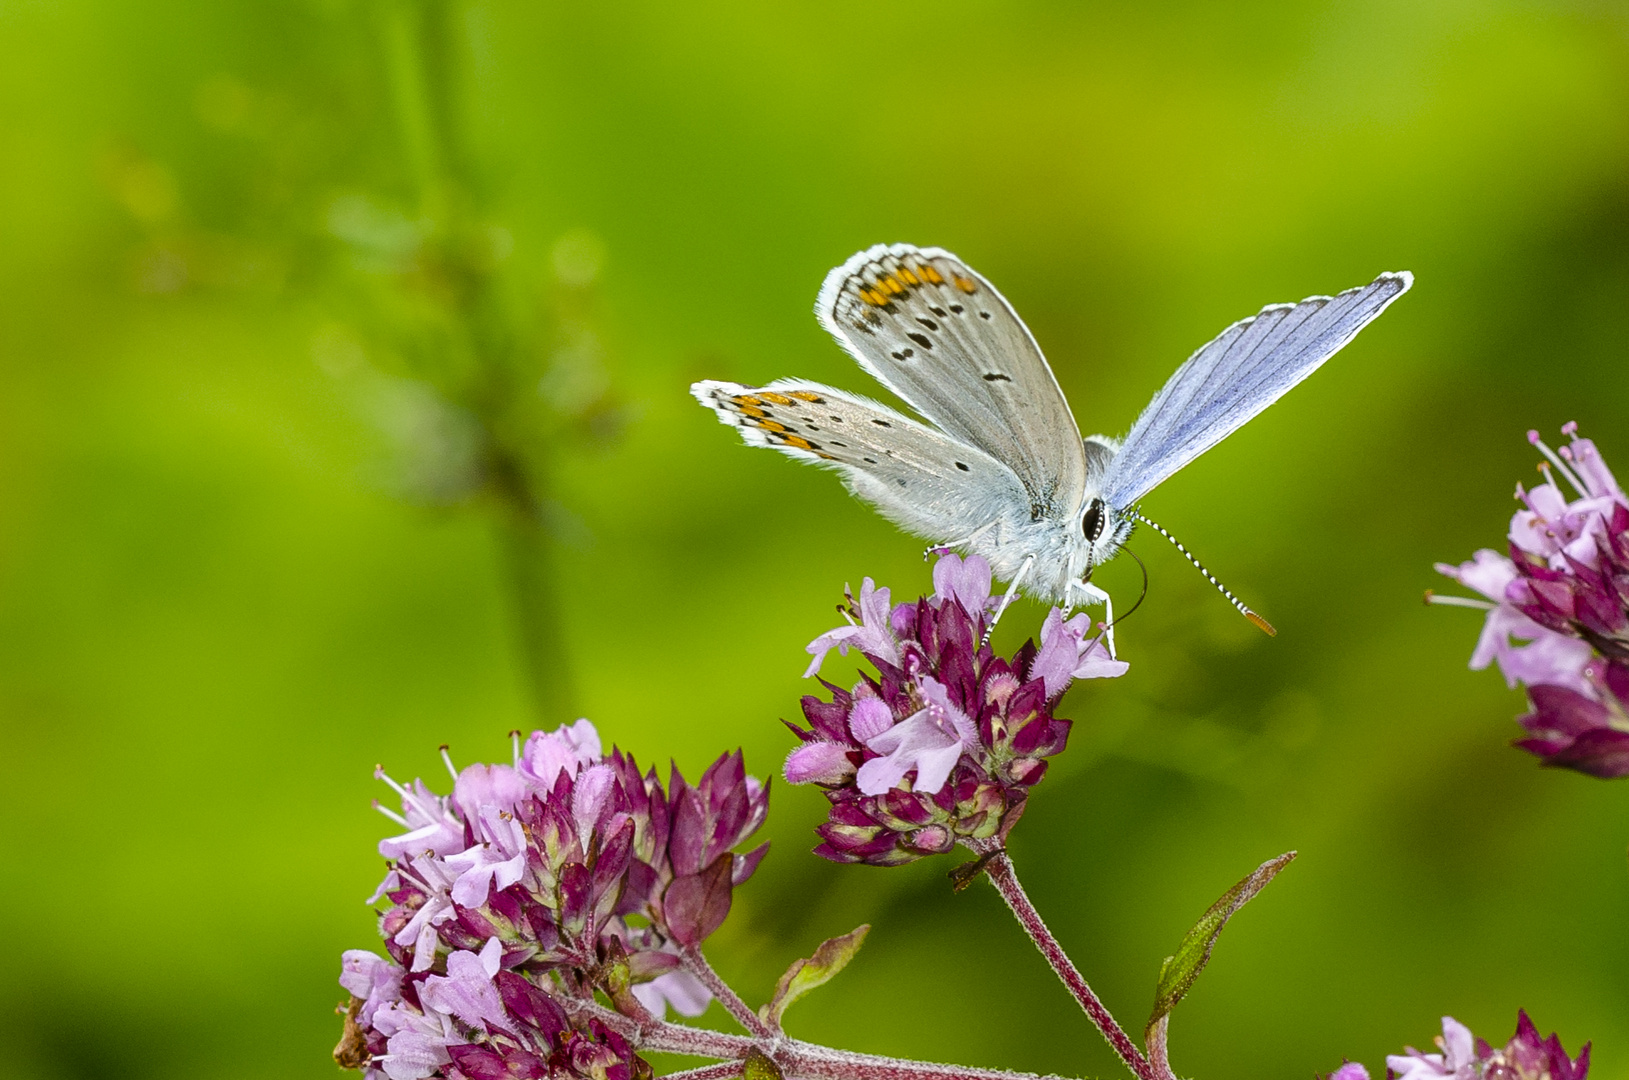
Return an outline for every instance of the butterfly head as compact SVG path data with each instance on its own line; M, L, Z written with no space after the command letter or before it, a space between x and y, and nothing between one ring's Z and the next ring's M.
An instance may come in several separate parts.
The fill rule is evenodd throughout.
M1113 557L1129 536L1135 523L1134 516L1117 512L1100 497L1094 497L1086 503L1079 524L1080 533L1087 550L1087 572Z

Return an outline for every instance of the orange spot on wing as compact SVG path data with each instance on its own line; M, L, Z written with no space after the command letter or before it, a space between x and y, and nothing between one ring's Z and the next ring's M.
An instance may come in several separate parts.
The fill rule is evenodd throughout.
M757 427L771 432L778 433L785 432L786 428L777 422L770 420L762 420L756 424Z
M781 394L770 392L764 392L761 396L765 400L778 405L787 405L791 404L792 399Z
M824 400L822 397L814 393L806 391L791 392L789 396L802 401L818 403Z
M937 270L930 264L925 263L920 267L919 272L924 279L933 284L943 284L944 280Z
M963 277L959 275L955 275L953 280L956 287L961 291L967 294L973 294L977 289L977 285L972 279Z
M749 405L741 405L739 411L748 417L761 418L766 415L763 410Z
M730 399L738 405L750 405L755 406L761 404L760 399L749 395L743 395Z
M920 284L919 279L914 275L909 267L902 265L898 273L899 277L904 280L907 284L912 285Z
M812 450L811 444L805 439L799 436L784 436L783 443L803 450Z
M907 291L904 285L896 278L890 274L880 278L878 282L878 286L893 295L899 295L903 294Z

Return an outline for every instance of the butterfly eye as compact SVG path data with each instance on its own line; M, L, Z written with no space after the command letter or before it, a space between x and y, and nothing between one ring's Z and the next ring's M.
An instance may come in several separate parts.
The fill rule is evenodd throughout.
M1085 514L1082 521L1082 530L1086 540L1094 542L1099 538L1103 530L1105 517L1105 505L1101 497L1092 501Z

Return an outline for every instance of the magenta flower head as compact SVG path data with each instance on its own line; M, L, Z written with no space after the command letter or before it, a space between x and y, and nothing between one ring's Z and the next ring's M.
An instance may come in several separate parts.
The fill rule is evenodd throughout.
M992 608L990 567L983 559L944 554L934 567L935 593L914 602L891 605L889 591L865 579L858 602L850 598L848 624L819 637L808 648L815 658L806 674L815 675L828 651L856 648L875 669L848 692L823 680L833 699L806 696L802 702L808 729L788 724L801 741L785 763L788 782L819 784L832 804L816 853L834 861L894 865L950 850L958 843L1004 835L1031 788L1045 775L1046 759L1065 748L1071 723L1050 712L1074 678L1118 677L1128 665L1111 657L1085 614L1066 621L1055 609L1044 623L1040 649L1029 642L1011 658L1000 658L982 641Z
M1542 1040L1524 1010L1519 1015L1516 1033L1504 1047L1498 1049L1472 1035L1468 1028L1450 1017L1443 1017L1443 1033L1434 1040L1439 1052L1427 1054L1409 1047L1402 1054L1387 1056L1387 1080L1576 1080L1586 1080L1590 1047L1586 1044L1576 1059L1569 1057L1555 1034ZM1369 1074L1361 1065L1349 1062L1330 1076L1328 1080L1369 1080Z
M379 920L387 956L356 950L344 954L341 983L352 995L345 1040L335 1054L341 1063L390 1080L579 1077L589 1080L638 1080L651 1072L615 1031L574 1016L569 1005L601 991L619 1009L636 1016L673 1006L693 1016L706 1008L711 993L684 965L687 952L717 929L729 912L734 888L752 875L768 845L741 855L732 850L759 828L767 809L767 788L746 774L739 752L720 757L693 786L674 768L668 789L619 750L604 757L593 725L582 722L517 743L512 765L472 765L455 774L451 796L436 795L420 780L407 787L384 777L402 798L402 814L385 811L408 831L379 844L390 868L375 897L389 901Z
M1432 602L1481 607L1489 612L1470 665L1475 669L1496 662L1511 686L1525 685L1534 709L1519 720L1532 736L1515 742L1547 763L1607 778L1629 774L1629 718L1625 717L1622 666L1629 663L1629 501L1591 440L1577 438L1575 423L1562 428L1572 441L1555 452L1532 431L1528 439L1544 456L1545 482L1529 491L1518 485L1516 495L1523 505L1510 520L1507 555L1485 549L1458 567L1439 563L1436 569L1487 598L1431 597ZM1555 474L1577 495L1569 500Z

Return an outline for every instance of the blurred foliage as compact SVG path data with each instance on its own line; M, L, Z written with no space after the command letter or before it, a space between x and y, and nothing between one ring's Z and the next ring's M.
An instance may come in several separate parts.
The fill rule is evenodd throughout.
M433 777L443 741L460 762L506 755L508 730L581 713L640 756L696 768L734 744L766 775L788 748L808 639L829 626L843 584L870 574L902 596L928 587L920 550L815 471L743 449L684 393L692 378L797 375L873 390L808 315L821 275L860 246L895 239L949 246L993 279L1031 323L1087 430L1118 432L1191 348L1257 307L1411 268L1418 287L1308 385L1160 489L1146 506L1282 632L1264 639L1156 538L1134 540L1153 578L1149 600L1119 636L1130 676L1076 690L1062 711L1079 723L1013 842L1026 885L1096 987L1129 1025L1149 1008L1160 959L1202 908L1261 859L1293 847L1302 857L1232 928L1172 1027L1175 1069L1212 1080L1301 1076L1429 1040L1445 1011L1499 1042L1522 1007L1572 1046L1594 1038L1599 1078L1629 1077L1629 786L1546 772L1505 745L1520 701L1491 673L1467 673L1475 615L1420 606L1432 562L1496 543L1533 457L1521 433L1575 419L1629 472L1629 16L1618 2L1110 5L951 0L937 9L751 3L619 4L293 0L282 4L15 0L0 7L0 779L7 794L0 904L14 941L0 997L6 1077L331 1077L339 951L373 941L374 764ZM947 859L879 873L809 858L819 793L780 787L770 822L774 850L714 948L717 966L760 1002L790 960L863 921L875 926L865 954L793 1015L793 1033L860 1049L1074 1075L1118 1075L1115 1064L986 888L950 895ZM1025 603L1000 628L1016 644L1040 619ZM1121 559L1105 583L1135 590L1136 567Z

